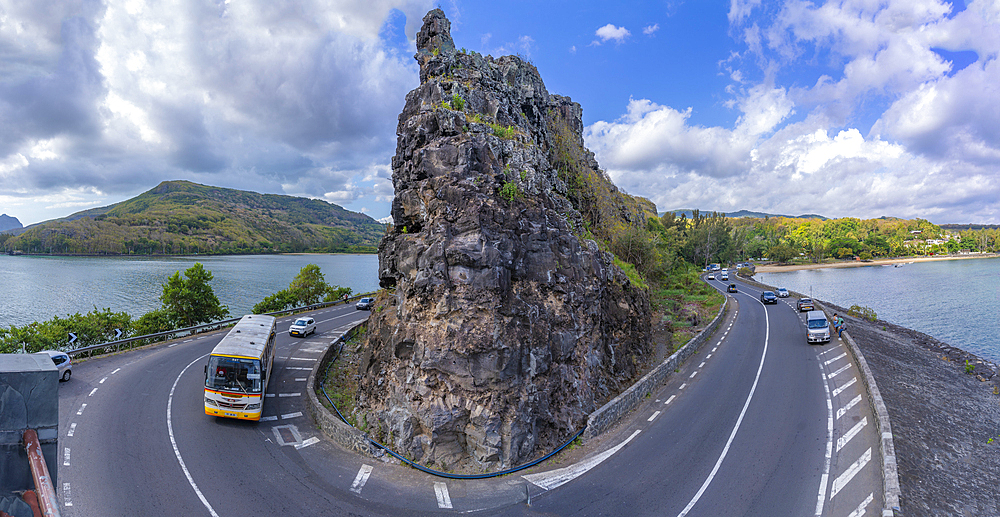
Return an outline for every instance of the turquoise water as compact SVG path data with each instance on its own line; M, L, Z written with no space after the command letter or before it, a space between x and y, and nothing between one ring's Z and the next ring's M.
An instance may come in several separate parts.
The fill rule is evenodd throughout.
M846 307L856 304L873 308L881 319L931 335L945 342L990 360L1000 362L1000 257L913 263L900 266L875 266L851 268L807 270L776 273L758 273L754 279L776 287L783 287Z
M329 284L349 287L356 293L373 291L378 288L378 258L375 254L363 255L318 254L312 255L204 256L157 258L0 256L0 326L21 325L75 313L84 313L97 309L109 308L116 312L125 311L136 317L159 307L163 284L174 272L186 270L197 261L213 274L212 288L222 304L227 305L234 316L243 315L266 296L287 287L302 267L308 264L317 264Z

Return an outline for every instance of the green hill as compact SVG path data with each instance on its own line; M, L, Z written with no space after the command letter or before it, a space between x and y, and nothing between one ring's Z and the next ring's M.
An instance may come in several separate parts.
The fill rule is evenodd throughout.
M823 216L815 214L806 214L795 216L772 214L761 212L756 212L744 210L726 213L722 214L729 218L736 218L749 217L747 218L781 217L795 219L815 219L826 220L827 218ZM670 212L674 213L678 217L683 214L689 219L693 217L693 213L696 209L678 209L665 212L659 212L658 215L662 217L665 213ZM707 215L713 212L702 210L699 212L703 215Z
M246 254L288 252L375 252L385 226L369 217L320 200L281 195L265 194L201 185L185 181L167 181L136 197L110 206L83 211L64 218L33 225L2 243L5 252L21 251L25 253L135 255L171 254Z

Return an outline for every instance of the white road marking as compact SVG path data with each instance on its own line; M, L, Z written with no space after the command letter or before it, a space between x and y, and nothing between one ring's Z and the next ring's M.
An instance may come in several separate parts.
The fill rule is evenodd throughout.
M313 368L305 367L286 367L283 369L290 370L304 370L311 371L312 369Z
M713 353L717 350L718 346L717 346L713 348L712 351Z
M854 476L864 468L871 459L871 448L868 448L866 452L843 473L834 480L832 485L830 497L830 500L852 480Z
M63 483L64 497L64 506L69 507L73 507L71 496L71 487L69 482Z
M295 378L294 381L299 382L305 382L309 379L307 378Z
M821 475L820 484L818 492L817 504L815 510L815 517L822 517L831 466L832 458L832 453L833 431L834 426L832 406L832 398L830 394L828 379L823 371L823 367L821 364L819 367L824 385L824 391L826 398L828 422L827 431L827 440L825 452L823 473Z
M695 371L688 377L691 378L695 377L695 376L698 372L699 371Z
M848 364L837 370L831 374L830 375L831 378L836 376L843 372L848 370L850 366L852 365Z
M703 365L707 364L703 361L699 366L698 368L701 368L705 366Z
M294 397L298 397L302 395L299 391L294 393L279 393L278 396L280 398Z
M863 428L867 425L867 417L864 418L849 430L849 431L839 438L838 438L836 450L839 452L851 439L861 432Z
M271 398L276 396L276 394L272 393L266 393L265 396L267 398Z
M78 423L71 423L69 430L67 434L67 437L71 437L74 435L77 424Z
M193 339L189 339L182 341L182 343L185 343L193 341Z
M682 385L680 385L678 389L681 390L683 390L686 386L687 385L686 383L682 383Z
M80 408L76 414L78 415L82 415L82 413L87 405L86 403L83 403Z
M111 372L110 375L114 375L116 373L121 370L121 368L117 368Z
M103 384L108 378L107 376L103 378L99 381L99 384Z
M198 497L209 512L212 517L219 517L198 487L186 466L177 445L172 425L172 401L178 383L181 377L187 370L191 366L207 357L210 354L205 354L190 363L178 374L168 395L167 414L168 435L175 455L186 478Z
M867 497L855 510L850 513L848 517L859 517L863 516L866 512L866 507L873 502L873 493L870 493Z
M444 509L453 509L446 483L440 482L435 482L434 485L435 494L437 499L438 507Z
M350 488L350 491L360 494L370 475L373 469L372 465L363 464L360 469Z
M861 402L862 396L859 394L849 402L846 406L842 407L837 410L837 419L839 419L849 410L856 405Z
M711 358L712 354L710 352L706 357L706 359Z
M664 403L664 405L667 405L671 403L676 397L676 395L671 395Z
M276 416L268 416L264 417L261 417L260 421L275 421L279 418Z
M89 393L88 397L93 396L98 390L98 388L93 388L93 390Z
M297 450L314 444L319 443L320 440L316 437L310 437L301 443L294 446Z
M769 339L769 316L765 309L765 340L761 358L753 385L752 385L745 403L731 433L724 448L719 457L711 472L697 492L688 504L677 517L683 517L689 513L707 489L713 480L726 456L737 433L757 387L764 364L768 347Z
M854 376L852 379L843 385L835 389L832 394L835 397L852 385L858 380Z
M67 447L64 450L64 459L63 466L70 466L70 449L71 448Z
M281 419L288 419L300 417L303 415L301 412L292 412L294 413L285 414L281 415Z
M841 359L846 357L846 353L841 353L841 354L825 362L824 365L828 365Z
M307 361L314 361L317 359L315 358L305 358L293 357L289 357L288 360Z
M177 346L182 343L175 343L167 346L169 347L167 348L171 348Z
M552 490L582 475L598 465L617 452L642 431L636 429L626 440L612 448L597 455L573 465L555 470L521 476L526 480L539 487L545 490Z
M652 421L662 412L659 411L655 411L648 419L647 421L651 422Z

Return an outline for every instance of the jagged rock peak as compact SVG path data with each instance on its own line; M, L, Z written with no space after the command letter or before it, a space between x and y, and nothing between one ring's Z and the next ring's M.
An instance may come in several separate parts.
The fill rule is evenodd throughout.
M416 37L416 42L418 55L422 54L435 55L442 53L451 53L455 52L455 46L452 38L450 34L450 22L447 18L442 10L438 8L431 11L423 18L423 25Z

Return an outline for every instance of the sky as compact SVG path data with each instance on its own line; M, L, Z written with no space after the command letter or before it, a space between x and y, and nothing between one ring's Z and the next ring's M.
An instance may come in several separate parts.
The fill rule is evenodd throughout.
M668 0L624 3L602 1L326 0L0 0L0 210L27 225L132 198L166 180L187 180L208 185L322 199L380 219L389 215L393 193L391 167L397 121L407 93L419 85L414 39L426 11L440 6L450 19L455 46L495 56L517 54L535 64L550 92L567 95L584 107L585 142L614 182L626 192L653 200L660 211L689 208L727 212L747 210L787 215L818 214L828 217L919 217L935 223L1000 223L1000 2L915 0L770 1L762 0Z

